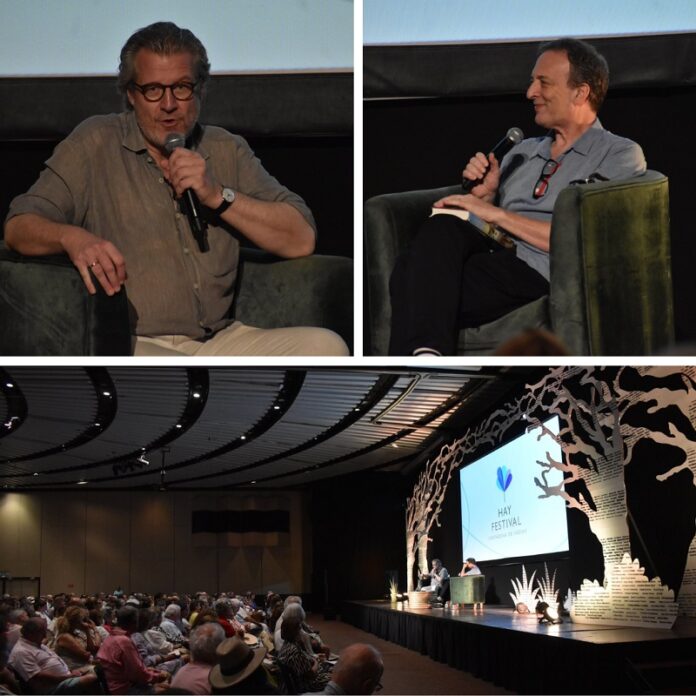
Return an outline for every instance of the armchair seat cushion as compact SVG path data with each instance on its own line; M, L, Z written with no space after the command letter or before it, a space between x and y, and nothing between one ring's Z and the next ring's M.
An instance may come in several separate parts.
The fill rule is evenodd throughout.
M129 326L127 294L125 288L110 298L98 285L97 295L89 295L78 272L66 255L35 257L23 256L0 245L0 354L10 356L131 355L132 343ZM348 258L319 255L286 261L253 249L242 249L234 307L235 318L249 325L264 328L295 326L314 326L328 328L336 332L351 346L353 327L353 261Z

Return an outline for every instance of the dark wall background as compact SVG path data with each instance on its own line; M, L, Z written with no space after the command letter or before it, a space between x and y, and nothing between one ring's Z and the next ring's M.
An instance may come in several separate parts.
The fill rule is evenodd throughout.
M490 149L513 125L521 128L527 137L544 134L533 121L533 111L524 96L536 55L538 43L387 48L374 46L365 50L364 161L364 199L383 193L452 185L460 181L462 168L475 151ZM641 143L649 166L669 176L673 271L677 340L692 341L696 338L696 316L691 307L696 288L692 269L696 266L696 241L693 233L692 198L696 177L692 163L696 147L689 135L696 110L696 34L670 36L592 40L608 60L611 71L610 92L599 116L605 128Z
M353 256L353 74L338 73L213 76L201 114L201 122L218 125L246 137L266 168L284 184L304 198L314 213L319 229L317 253ZM0 78L0 217L3 221L10 201L32 184L55 146L81 121L91 115L121 111L121 99L115 89L115 79L110 77L82 77L78 78Z

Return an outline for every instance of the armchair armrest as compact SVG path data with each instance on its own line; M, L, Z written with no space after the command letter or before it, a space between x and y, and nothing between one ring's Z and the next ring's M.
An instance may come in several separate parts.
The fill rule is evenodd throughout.
M128 316L128 305L125 288L110 298L100 287L95 296L88 293L79 274L66 255L35 257L24 256L8 249L2 244L0 248L0 355L12 356L131 355L131 343Z
M572 186L561 192L555 205L551 233L551 272L550 311L551 327L564 341L572 354L613 355L651 355L674 341L669 222L668 179L659 172L649 171L644 175L627 180Z
M293 326L311 326L327 328L337 332L351 347L353 335L353 260L345 257L315 255L291 260L281 259L270 254L252 249L242 249L241 254L237 290L233 311L235 318L247 324L263 328L273 328Z
M433 203L444 196L454 193L461 193L461 186L452 186L444 188L412 191L380 195L370 199L364 204L364 240L366 290L371 342L371 355L387 355L391 320L391 306L389 292L389 280L397 258L407 247L420 225L428 216Z

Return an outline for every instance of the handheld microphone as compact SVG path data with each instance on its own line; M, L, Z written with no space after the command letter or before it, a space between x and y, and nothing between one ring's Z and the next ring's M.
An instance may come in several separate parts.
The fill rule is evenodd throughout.
M516 145L520 143L525 138L522 130L516 127L512 127L507 132L504 138L499 141L491 150L491 151L500 163L503 157ZM462 179L462 188L465 193L469 193L481 180Z
M205 224L200 215L200 203L194 191L189 188L184 191L181 198L182 204L190 226L193 235L198 245L199 249L202 253L207 252L209 248L207 241ZM167 135L164 145L165 150L171 155L176 148L180 147L185 148L185 136L180 133L173 132Z

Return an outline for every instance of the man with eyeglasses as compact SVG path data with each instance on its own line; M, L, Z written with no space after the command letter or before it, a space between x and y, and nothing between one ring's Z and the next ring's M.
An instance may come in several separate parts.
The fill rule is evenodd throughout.
M476 183L469 194L451 195L435 203L435 208L451 207L463 209L507 233L515 242L514 248L492 247L490 242L471 225L451 215L436 215L424 222L408 252L399 258L391 278L392 324L390 351L391 355L444 355L456 353L458 329L483 325L548 293L551 218L557 195L570 184L586 180L626 179L646 172L645 158L639 145L605 130L596 116L608 89L608 67L605 59L589 43L566 37L540 45L526 96L534 106L536 123L549 131L544 136L521 141L499 163L493 154L476 153L463 170L463 179Z
M346 355L349 351L340 337L325 329L305 327L262 330L229 319L239 255L238 232L262 249L288 259L312 254L315 246L315 222L303 199L288 190L265 170L244 139L217 127L197 123L210 68L205 48L191 32L168 22L159 22L134 32L121 51L118 83L126 108L123 113L92 117L78 126L56 149L33 188L12 202L5 226L6 245L28 256L67 252L91 294L98 282L110 296L127 284L135 355ZM187 190L194 193L200 203L198 219L192 219ZM203 218L205 238L190 228Z

